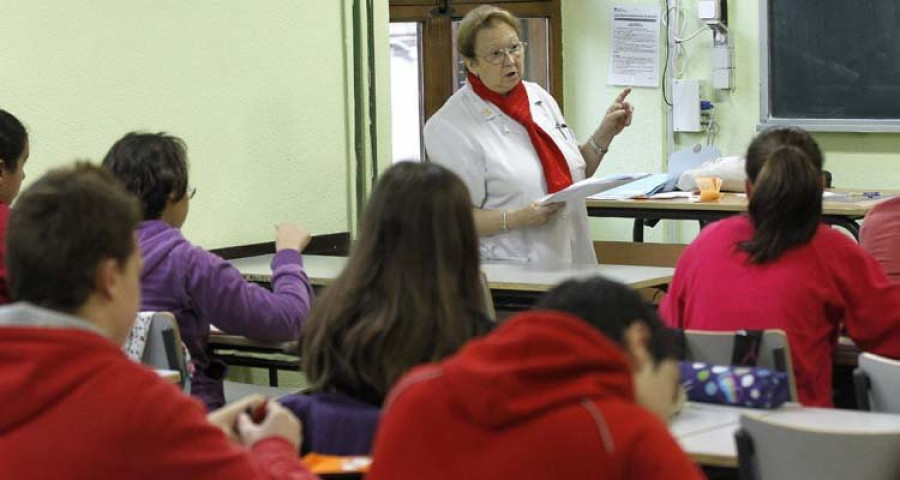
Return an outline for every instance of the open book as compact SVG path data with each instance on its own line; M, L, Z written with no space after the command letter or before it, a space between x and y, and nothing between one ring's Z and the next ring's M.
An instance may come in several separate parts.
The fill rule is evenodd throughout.
M608 176L600 178L590 178L574 183L568 187L555 193L546 195L537 200L536 204L541 206L553 203L563 203L569 201L580 199L624 185L649 176L650 174L642 173L637 174L621 174Z

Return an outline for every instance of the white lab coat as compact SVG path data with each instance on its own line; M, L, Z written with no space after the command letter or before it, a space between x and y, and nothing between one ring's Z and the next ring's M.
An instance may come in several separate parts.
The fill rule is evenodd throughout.
M467 83L451 97L428 121L423 132L428 161L443 165L457 174L467 186L474 206L485 210L515 210L526 206L548 193L540 161L525 128L492 104L481 99ZM514 260L547 263L597 263L589 231L585 201L571 201L544 226L521 228L479 239L481 259L494 260ZM551 136L565 157L575 182L585 178L585 162L572 132L566 125L555 99L536 84L525 82L533 120Z

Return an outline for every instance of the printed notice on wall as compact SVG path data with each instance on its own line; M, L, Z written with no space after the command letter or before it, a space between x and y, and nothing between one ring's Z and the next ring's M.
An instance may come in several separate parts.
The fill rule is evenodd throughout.
M608 80L609 85L621 85L641 87L658 87L660 76L660 6L613 6L611 26L611 55Z

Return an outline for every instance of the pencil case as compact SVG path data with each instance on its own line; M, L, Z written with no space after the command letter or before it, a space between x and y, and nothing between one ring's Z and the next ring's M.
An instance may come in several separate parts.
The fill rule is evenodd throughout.
M777 408L790 399L790 389L788 377L786 373L764 368L753 367L713 365L701 362L682 361L679 366L681 379L689 401L764 409Z

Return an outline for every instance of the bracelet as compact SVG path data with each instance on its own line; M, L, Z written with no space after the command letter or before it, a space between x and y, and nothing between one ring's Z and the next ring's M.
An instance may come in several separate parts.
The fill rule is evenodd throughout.
M503 209L502 214L502 221L501 232L505 233L509 232L508 219L508 211Z
M608 147L605 148L598 145L594 139L593 135L589 136L588 145L597 157L600 157L604 155L609 151Z

